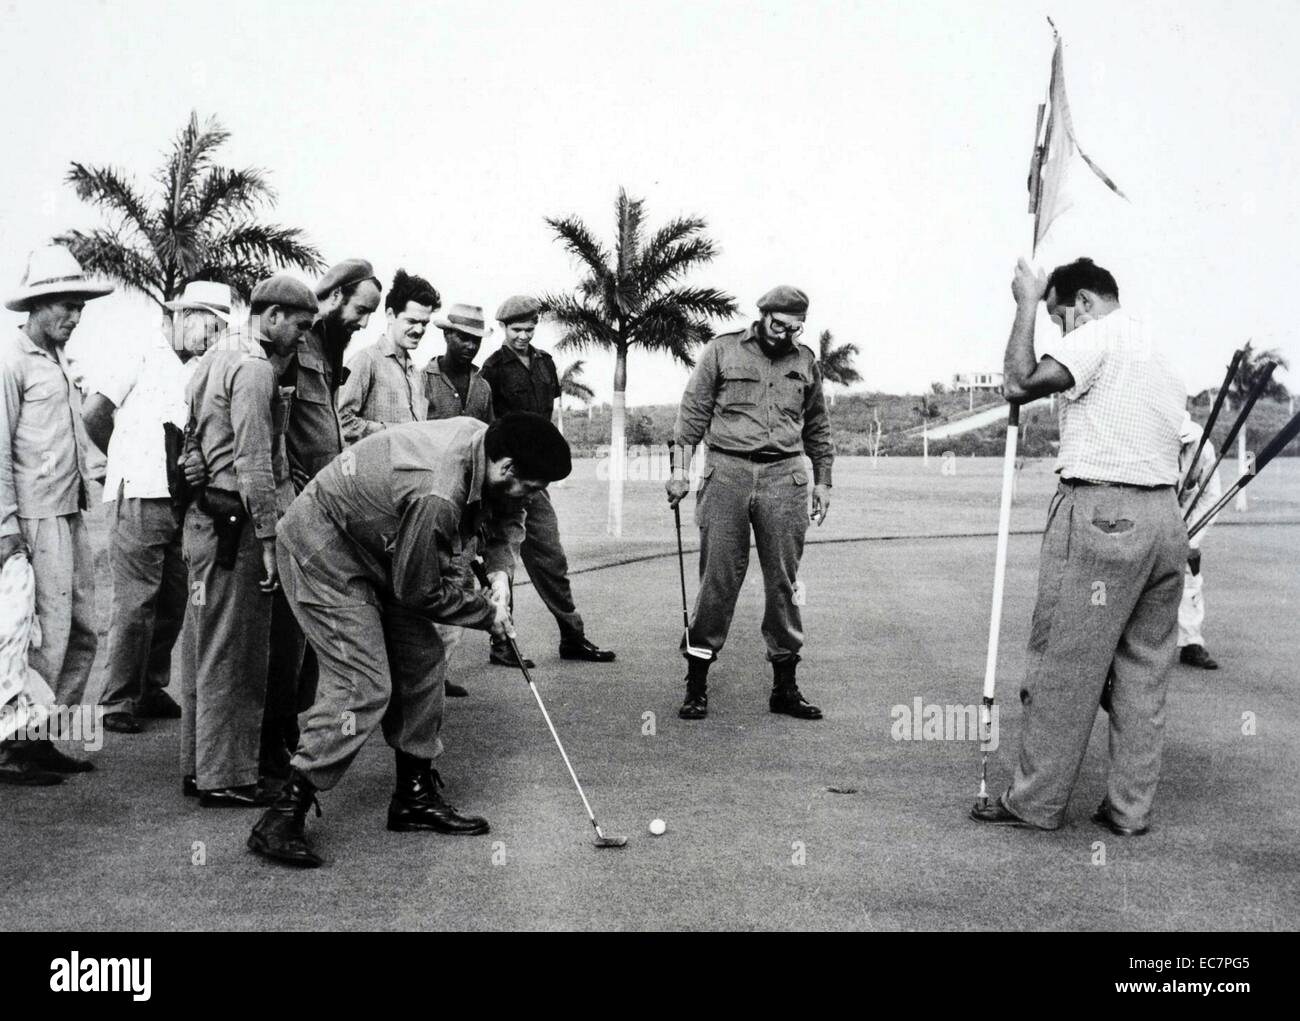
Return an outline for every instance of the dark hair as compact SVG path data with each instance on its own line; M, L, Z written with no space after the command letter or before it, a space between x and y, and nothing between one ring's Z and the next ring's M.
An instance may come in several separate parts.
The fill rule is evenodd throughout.
M489 460L494 461L509 457L514 463L516 476L525 479L553 482L566 478L571 472L571 454L568 444L555 426L544 417L526 412L511 412L495 420L488 428L485 437L485 452Z
M1071 263L1059 266L1053 270L1047 281L1047 291L1055 291L1057 304L1073 305L1080 290L1089 290L1104 298L1118 300L1119 296L1117 283L1110 271L1098 266L1090 258L1080 258Z
M409 302L431 307L436 310L440 307L441 301L439 293L429 281L417 275L408 274L404 269L398 269L395 275L384 305L396 315L401 315Z
M250 314L255 315L260 315L269 308L280 303L274 301L261 300L253 302L250 306Z

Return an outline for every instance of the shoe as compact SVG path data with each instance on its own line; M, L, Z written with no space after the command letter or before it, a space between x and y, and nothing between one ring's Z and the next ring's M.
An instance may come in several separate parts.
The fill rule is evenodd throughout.
M706 691L704 687L693 687L688 684L686 697L678 712L680 718L690 720L706 719L708 711L708 700Z
M583 636L562 639L559 648L559 654L562 659L604 663L611 662L615 660L615 653L609 650L603 650L599 648Z
M39 765L29 756L13 755L13 748L21 742L6 742L0 752L0 784L15 786L53 786L63 783L63 776L59 773Z
M1015 815L1002 804L1001 798L982 805L978 803L972 808L969 814L971 819L978 822L1032 829L1038 828L1031 823Z
M1217 670L1219 665L1201 644L1191 644L1180 648L1180 663L1207 670Z
M388 810L387 829L394 832L429 831L457 835L481 835L489 832L489 824L484 818L461 815L443 799L439 791L443 784L437 771L432 769L430 763L398 752L398 775L397 786Z
M463 686L450 681L444 681L445 697L460 698L467 697L469 693Z
M1148 833L1150 827L1145 825L1137 828L1127 828L1116 824L1110 814L1107 804L1103 802L1092 816L1092 821L1104 827L1117 836L1124 837L1138 837Z
M820 708L807 702L797 687L793 686L774 688L769 699L769 710L774 713L788 715L795 718L807 720L819 720L824 717Z
M199 807L208 808L242 808L263 807L270 804L273 799L257 784L198 791Z
M315 806L317 817L322 814L315 796L315 789L302 774L294 772L274 802L264 813L252 830L247 842L249 849L262 856L287 865L303 868L319 868L323 862L306 841L305 818L309 808Z
M51 740L30 742L30 749L25 753L36 766L56 773L67 774L83 773L93 771L95 767L90 761L73 757L61 752Z
M520 664L509 645L505 644L501 645L492 644L489 660L489 664L518 668ZM530 659L524 658L524 666L529 669L534 669L535 663Z
M142 699L137 701L135 711L136 717L158 719L181 719L182 711L179 705L164 691L159 690Z
M191 774L182 777L182 793L184 797L198 798L199 794L196 776Z
M140 734L144 729L133 714L127 711L114 711L105 715L102 720L102 725L105 730L116 733L127 734Z

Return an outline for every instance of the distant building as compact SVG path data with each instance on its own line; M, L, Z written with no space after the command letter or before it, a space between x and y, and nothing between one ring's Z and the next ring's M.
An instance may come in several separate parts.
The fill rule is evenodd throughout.
M954 373L952 387L953 391L998 390L1003 384L1003 372L983 372L981 373Z

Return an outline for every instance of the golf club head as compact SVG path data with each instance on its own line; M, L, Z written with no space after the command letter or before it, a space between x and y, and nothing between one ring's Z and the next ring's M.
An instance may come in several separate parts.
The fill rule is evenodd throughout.
M627 836L608 836L601 834L596 837L595 844L596 848L623 848L627 843Z

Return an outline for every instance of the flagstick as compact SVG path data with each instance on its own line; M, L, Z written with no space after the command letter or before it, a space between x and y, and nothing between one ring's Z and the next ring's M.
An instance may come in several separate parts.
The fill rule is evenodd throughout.
M980 713L980 740L986 744L990 733L997 669L1011 510L1012 506L1019 427L1020 405L1011 402L1009 406L1003 469L993 589L982 703ZM982 749L979 795L980 803L987 806L987 772L988 750Z

